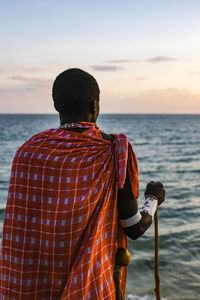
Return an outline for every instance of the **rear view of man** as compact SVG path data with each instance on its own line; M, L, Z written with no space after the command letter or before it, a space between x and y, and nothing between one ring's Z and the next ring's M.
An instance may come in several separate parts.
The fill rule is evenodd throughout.
M130 238L135 239L142 235L151 225L154 213L157 208L164 200L165 192L161 183L150 182L145 190L146 202L139 212L137 200L138 194L138 170L136 158L131 145L125 135L109 135L101 131L96 124L99 111L99 87L93 76L80 69L69 69L58 75L53 86L53 97L55 109L59 112L61 124L59 128L49 130L36 134L23 144L17 151L13 161L4 223L0 265L1 278L0 287L0 299L33 299L37 300L72 299L82 300L93 299L115 299L115 287L113 277L114 260L116 252L119 247L127 247L127 234ZM125 295L126 272L125 267L121 274L122 292Z

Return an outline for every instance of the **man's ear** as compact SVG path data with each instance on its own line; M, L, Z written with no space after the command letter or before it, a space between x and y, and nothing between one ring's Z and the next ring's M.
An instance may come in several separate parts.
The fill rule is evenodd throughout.
M99 106L98 101L99 100L91 100L89 104L89 113L93 115L97 112L98 108L98 104Z

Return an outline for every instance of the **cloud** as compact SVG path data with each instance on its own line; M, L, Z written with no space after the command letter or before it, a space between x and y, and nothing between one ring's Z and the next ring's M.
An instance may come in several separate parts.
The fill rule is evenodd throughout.
M140 60L132 59L119 59L117 60L109 60L104 62L107 63L118 63L116 64L120 63L118 64L125 63L129 63L140 62Z
M33 88L42 89L50 86L51 82L52 84L51 80L50 80L46 78L36 78L28 77L21 75L15 75L17 76L12 76L11 75L10 80L15 82L14 86L15 85L17 88L16 83L19 83L20 84L19 89L20 87L25 89L28 88L28 89Z
M167 56L155 56L155 57L144 59L122 59L108 60L103 62L108 63L119 64L134 63L151 62L159 63L162 62L175 61L179 59L173 57Z
M39 72L50 71L51 70L50 67L46 66L47 67L41 66L43 67L23 67L22 66L21 71L30 72Z
M44 77L47 74L57 73L68 68L72 67L71 65L67 64L63 61L64 62L57 60L53 61L45 61L44 62L40 64L40 63L19 64L15 64L7 63L0 62L0 77L4 76L12 76L20 74L26 76L34 76L32 77L39 76L44 76L40 74L45 74Z
M31 78L21 75L17 75L15 76L11 76L10 79L15 81L16 79L16 81L27 82L36 82L40 80L37 78Z
M136 80L140 81L141 79L141 81L149 79L150 78L143 76L145 77L136 77Z
M52 67L51 66L46 64L47 65L41 66L32 66L12 65L6 64L8 65L2 64L0 66L0 72L3 73L13 74L20 73L39 73L48 71L49 73L52 69Z
M187 73L190 75L195 76L199 76L200 74L200 72L196 71L191 71Z
M157 57L150 58L145 61L149 62L153 62L157 63L162 62L172 61L176 61L178 59L176 58L175 58L167 56L155 56Z
M108 72L112 71L116 71L124 69L124 68L116 66L112 66L98 65L100 66L96 65L91 67L93 68L92 69L95 71L104 71Z

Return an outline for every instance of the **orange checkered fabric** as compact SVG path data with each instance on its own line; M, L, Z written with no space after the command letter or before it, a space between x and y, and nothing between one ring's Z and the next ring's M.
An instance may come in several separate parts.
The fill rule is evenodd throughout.
M133 192L138 198L138 172L136 159L131 145L124 134L114 135L114 141L112 142L103 139L97 126L93 123L79 122L76 127L85 128L85 132L77 133L64 129L51 129L35 135L22 145L17 151L13 161L4 223L0 263L0 300L21 299L49 300L62 299L79 300L98 299L115 299L115 289L113 277L114 258L118 247L127 247L126 237L118 222L117 203L117 195L118 189L123 187L125 181L127 164ZM121 276L123 294L125 293L126 275L126 268L123 268Z

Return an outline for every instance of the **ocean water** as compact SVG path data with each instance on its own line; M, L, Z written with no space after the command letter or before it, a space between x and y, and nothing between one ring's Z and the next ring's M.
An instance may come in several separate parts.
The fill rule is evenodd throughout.
M163 300L200 300L200 115L120 115L100 115L98 124L106 133L126 133L133 145L138 160L140 175L140 189L139 206L142 206L144 199L143 193L146 185L150 180L162 181L166 190L166 201L159 209L159 266L161 294ZM2 230L11 165L14 154L18 147L27 139L37 132L52 128L57 128L59 124L58 115L0 115L0 235L1 240ZM135 241L129 240L129 250L132 256L128 269L127 290L126 300L155 300L154 287L154 231L153 224L146 234Z

